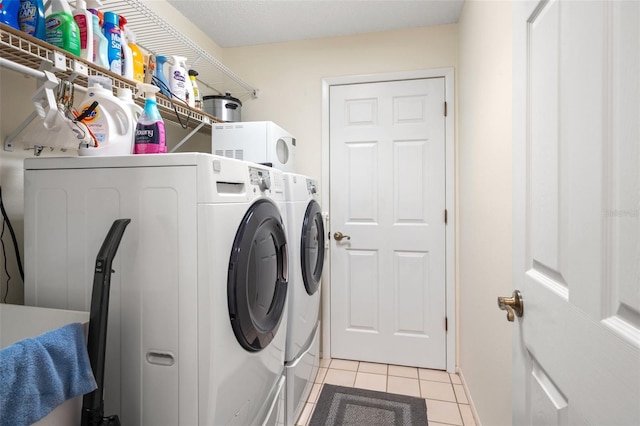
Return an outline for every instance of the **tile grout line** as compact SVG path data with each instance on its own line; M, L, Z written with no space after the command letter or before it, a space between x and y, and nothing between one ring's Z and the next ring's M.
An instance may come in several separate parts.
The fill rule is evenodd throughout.
M418 371L418 378L402 376L400 376L389 374L389 364L386 364L387 369L387 374L378 373L374 372L360 371L360 363L359 361L356 370L346 370L338 368L331 368L332 360L326 368L326 372L321 382L313 382L321 385L317 395L316 402L319 398L324 386L326 377L330 369L355 373L352 385L351 387L355 388L356 386L357 375L359 372L371 374L384 375L385 377L385 393L393 393L388 391L389 387L389 377L398 377L406 379L417 379L420 392L420 398L424 400L428 409L427 397L423 397L421 381L439 383L447 383L450 385L454 395L455 402L462 426L466 426L460 405L469 405L471 410L474 422L475 422L475 417L472 405L461 403L455 390L455 384L448 373L448 382L446 382L435 380L425 380L421 379ZM308 426L310 422L316 407L316 403L312 402L310 402L308 398L306 402L312 406L308 417L305 422L304 426ZM466 390L464 384L464 378L457 374L460 379L464 394L467 399ZM451 401L431 398L433 399L431 400L448 403L454 403Z

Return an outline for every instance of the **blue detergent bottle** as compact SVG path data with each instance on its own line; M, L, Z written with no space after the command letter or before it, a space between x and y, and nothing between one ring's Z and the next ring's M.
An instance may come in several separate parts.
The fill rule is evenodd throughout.
M104 12L103 32L108 42L107 53L108 51L109 70L121 76L122 66L121 39L121 31L119 25L119 15L113 12Z
M20 31L18 16L20 8L20 0L0 0L0 21L4 24L8 25Z
M164 73L164 66L167 61L167 57L160 55L156 56L156 61L155 76L157 80L154 84L159 87L161 93L169 98L171 97L170 90L170 86L168 81Z
M42 40L46 40L45 18L44 5L43 0L20 0L20 10L18 16L18 20L21 31Z

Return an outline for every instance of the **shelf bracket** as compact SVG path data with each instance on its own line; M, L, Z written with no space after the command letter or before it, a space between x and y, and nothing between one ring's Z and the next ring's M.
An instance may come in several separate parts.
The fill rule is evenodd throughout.
M53 93L53 89L58 86L58 80L55 75L48 71L43 71L43 77L37 79L39 86L32 99L34 104L35 110L5 139L4 148L5 151L13 151L13 142L18 136L36 117L40 116L43 120L46 127L52 125L57 113L57 109L55 97ZM46 110L45 106L49 106L49 111Z
M13 132L6 137L4 145L4 150L9 152L13 151L13 142L17 137L38 115L37 111L33 111Z
M169 151L170 153L174 152L190 139L193 135L197 133L205 124L206 123L202 122L197 126L186 136L174 147Z

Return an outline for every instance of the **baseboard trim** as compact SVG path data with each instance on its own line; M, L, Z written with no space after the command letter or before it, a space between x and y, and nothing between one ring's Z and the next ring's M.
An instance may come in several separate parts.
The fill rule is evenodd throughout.
M458 366L456 369L457 373L460 378L464 391L469 403L476 426L482 426L472 398L468 388L466 380L461 368Z

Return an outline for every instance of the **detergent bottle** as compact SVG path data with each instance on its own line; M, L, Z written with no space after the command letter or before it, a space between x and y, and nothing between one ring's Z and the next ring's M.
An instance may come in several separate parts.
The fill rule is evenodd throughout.
M46 40L45 21L44 5L43 0L20 0L20 10L18 16L20 30L30 35L38 38L42 40Z
M170 98L171 97L170 90L170 86L164 73L164 66L167 61L166 57L158 54L155 58L155 80L154 84L160 88L160 92L164 95Z
M186 73L185 76L185 88L186 102L191 108L195 108L195 95L191 79L187 71L186 63L183 60L182 66Z
M121 39L121 33L119 25L119 17L116 13L110 12L105 12L104 15L103 28L103 32L108 42L107 50L108 54L109 70L119 75L122 75L122 62Z
M80 57L81 51L79 28L73 17L70 7L66 0L51 0L52 13L47 16L45 25L46 29L46 41L75 55Z
M102 4L100 0L86 0L86 7L88 11L95 15L98 15L99 10L102 6Z
M156 94L160 89L154 85L143 83L138 83L137 87L139 92L144 92L146 100L144 108L136 126L134 142L134 154L159 153L163 153L167 152L164 122L157 108Z
M96 13L92 12L92 18L94 39L93 60L94 63L102 68L109 69L108 52L108 43L107 39L102 32L100 21L101 12L96 11Z
M0 0L0 22L4 24L8 25L16 29L21 30L18 17L21 5L19 0Z
M76 0L76 8L73 12L74 19L79 29L81 53L80 56L84 59L93 62L94 55L93 51L94 45L94 35L93 31L94 27L93 24L92 13L87 10L85 0Z
M169 68L169 77L170 89L174 98L186 103L187 99L186 83L187 77L186 69L182 65L186 59L185 57L173 55L174 62Z
M122 64L122 76L132 81L134 76L133 63L133 57L132 50L129 45L128 40L126 35L125 26L127 22L126 18L121 15L119 21L121 33Z
M133 97L132 90L127 88L118 87L116 90L117 98L121 100L131 111L132 124L132 128L136 127L140 116L143 110L141 107L134 102Z
M82 121L92 132L97 142L97 146L91 147L83 147L79 149L79 155L84 156L115 155L126 155L132 153L133 145L134 125L135 121L130 107L113 95L112 91L95 82L87 91L85 97L80 104L79 110L82 115L95 101L98 105L92 113Z
M145 76L144 66L145 60L142 51L136 43L136 37L134 32L130 28L126 27L124 30L128 44L128 46L131 50L132 54L133 80L140 82L144 82Z
M196 70L190 69L188 72L192 87L194 104L194 107L198 109L202 109L202 100L196 78L198 74Z

